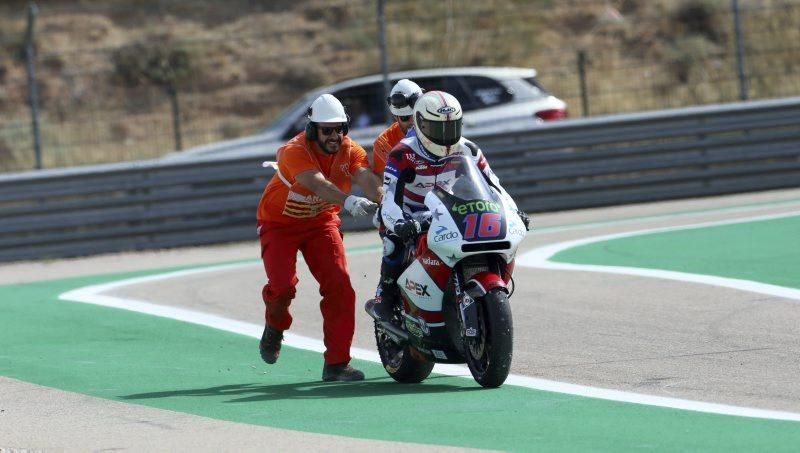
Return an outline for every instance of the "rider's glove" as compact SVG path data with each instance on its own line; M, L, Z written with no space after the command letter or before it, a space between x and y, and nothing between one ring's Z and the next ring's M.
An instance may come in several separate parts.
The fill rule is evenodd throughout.
M524 212L520 210L517 210L517 213L525 226L526 230L526 231L530 231L530 219L528 215Z
M376 204L365 198L353 195L349 195L346 199L344 203L344 207L353 217L363 216L368 214L368 210L373 208L377 206Z
M415 236L421 231L421 226L419 222L415 220L401 220L394 224L394 233L398 236L404 241L406 241Z
M411 215L412 219L416 220L417 221L422 225L426 224L426 222L429 226L432 216L432 213L429 211L419 211L412 214Z

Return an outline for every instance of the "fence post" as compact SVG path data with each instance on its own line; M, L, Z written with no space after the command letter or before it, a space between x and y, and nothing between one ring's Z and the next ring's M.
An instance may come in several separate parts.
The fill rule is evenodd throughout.
M588 95L586 80L586 69L587 59L585 50L581 50L578 52L577 59L580 87L580 91L582 110L582 116L589 116Z
M36 17L38 13L38 8L34 2L29 3L26 39L26 46L25 50L27 74L28 93L28 97L31 114L32 130L35 158L35 168L38 170L42 169L42 161L41 140L39 126L39 113L38 106L39 102L35 71L34 25Z
M742 37L740 12L738 0L731 0L731 4L734 22L735 40L737 64L737 69L739 81L739 89L740 99L744 101L749 99L748 88L744 65L743 37Z
M377 6L378 36L381 66L381 72L383 76L383 84L385 96L388 96L390 91L390 83L388 77L388 54L386 42L385 23L384 0L377 0ZM387 105L385 105L383 110L384 123L389 124L390 122L390 112Z
M178 99L177 89L173 83L169 83L166 88L170 100L173 119L173 128L175 144L175 151L182 151L182 141L181 126L180 109Z

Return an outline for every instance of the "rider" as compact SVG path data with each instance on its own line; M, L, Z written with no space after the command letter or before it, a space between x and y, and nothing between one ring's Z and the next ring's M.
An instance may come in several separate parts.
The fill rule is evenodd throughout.
M401 299L396 280L402 271L403 261L405 257L405 241L422 231L424 222L429 221L431 215L424 203L424 197L431 189L437 176L444 166L441 159L447 156L462 155L472 158L491 186L497 190L506 204L516 211L528 229L529 217L523 212L518 210L513 200L502 187L478 146L461 136L463 111L457 99L449 93L438 91L431 91L422 95L416 102L413 112L416 134L405 138L393 148L386 162L383 187L384 193L381 210L382 218L387 231L384 241L380 280L375 299L367 303L366 309L382 320L390 320L393 306Z

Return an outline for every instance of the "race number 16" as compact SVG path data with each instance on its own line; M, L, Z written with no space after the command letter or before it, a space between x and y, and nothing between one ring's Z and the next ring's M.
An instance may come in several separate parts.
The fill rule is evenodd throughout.
M502 218L500 214L494 213L473 213L465 216L464 221L465 225L464 238L468 240L476 238L476 233L478 238L482 239L498 237L501 232L501 222Z

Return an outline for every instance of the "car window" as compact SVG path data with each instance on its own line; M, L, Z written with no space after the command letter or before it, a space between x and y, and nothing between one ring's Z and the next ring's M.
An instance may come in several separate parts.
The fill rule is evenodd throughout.
M292 122L290 127L285 131L282 137L284 139L289 139L293 137L297 134L304 129L308 121L307 114L305 110L301 116L295 118L294 122Z
M479 106L465 88L457 76L443 77L426 77L413 79L426 92L435 90L444 91L456 97L461 105L464 111L469 111Z
M351 119L351 128L359 128L384 123L382 110L385 103L382 84L368 84L341 90L331 93L341 101ZM304 129L308 121L305 110L300 114L295 116L283 135L283 139L291 138ZM310 104L315 98L307 97L300 100L289 111L295 110L300 103ZM287 123L287 118L281 118L282 123Z
M384 123L385 96L383 94L383 83L372 83L370 84L353 87L338 91L333 93L343 104L351 118L351 127L356 129Z
M535 77L530 77L524 79L528 84L534 87L542 94L545 95L549 94L549 93L538 81Z
M506 103L512 101L513 95L507 88L495 80L487 77L475 76L465 76L462 79L473 96L473 99L476 104L476 108L493 106Z

